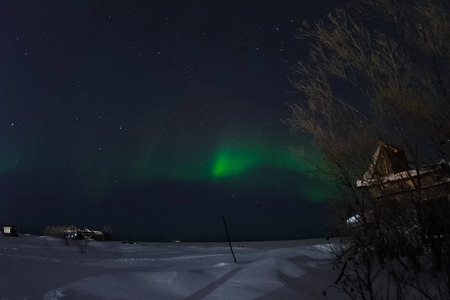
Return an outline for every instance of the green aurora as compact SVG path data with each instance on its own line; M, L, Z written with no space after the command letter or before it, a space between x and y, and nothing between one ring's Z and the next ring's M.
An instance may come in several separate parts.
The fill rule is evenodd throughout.
M72 179L73 188L80 197L95 203L103 202L113 195L116 189L124 183L130 183L135 186L150 185L163 181L221 184L230 187L252 189L252 188L273 190L278 194L293 194L313 202L322 202L328 200L333 186L320 177L316 167L323 164L319 157L311 155L308 159L295 154L283 143L270 143L262 141L252 142L221 142L205 147L194 147L190 148L182 144L171 147L170 151L161 147L142 146L136 155L121 152L100 153L96 156L85 155L81 149L76 156L72 157L72 164L66 166L67 172L74 174ZM27 169L20 158L5 157L0 168L2 174L20 173ZM52 168L56 170L61 167L43 164L36 167L41 170ZM277 172L285 174L281 177L276 177ZM251 182L246 187L242 182ZM186 149L185 151L173 150L174 149ZM38 164L37 160L33 161Z
M236 179L251 176L258 176L257 183L267 188L279 191L281 193L292 192L310 201L326 201L330 194L330 183L320 178L316 166L324 163L316 157L309 159L298 157L287 147L257 143L242 143L238 145L234 143L223 143L214 149L210 148L199 152L189 151L182 153L159 152L154 155L145 153L136 159L128 167L127 173L129 178L135 181L143 181L148 182L164 180L237 184ZM268 181L264 177L268 172L288 172L294 176L303 178L308 184L300 182L296 185L284 183L276 179Z
M312 163L297 157L287 149L280 149L265 147L260 147L256 146L236 147L227 147L219 148L216 153L211 174L213 178L220 179L228 178L243 174L253 169L263 167L293 170L311 177L315 177L317 169Z

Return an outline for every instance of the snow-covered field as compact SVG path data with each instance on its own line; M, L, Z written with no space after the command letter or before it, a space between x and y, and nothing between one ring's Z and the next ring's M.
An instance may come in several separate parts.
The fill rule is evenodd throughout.
M22 235L17 238L0 235L0 299L147 299L303 299L345 299L344 295L336 292L333 288L328 288L326 297L321 293L337 278L328 261L327 245L324 240L312 240L234 243L233 247L237 260L235 264L227 243L152 243L124 244L120 242L89 242L87 253L80 253L80 249L77 245L67 246L60 240L49 237L29 236Z

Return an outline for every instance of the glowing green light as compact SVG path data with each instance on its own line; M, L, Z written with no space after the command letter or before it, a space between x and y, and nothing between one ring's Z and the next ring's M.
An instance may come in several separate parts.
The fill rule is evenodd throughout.
M216 180L226 180L246 176L254 177L255 183L262 184L261 188L280 191L280 194L292 193L306 199L318 202L326 201L330 198L332 187L321 179L317 170L317 165L324 163L316 157L299 157L286 148L275 145L271 145L254 143L245 145L236 145L224 147L219 147L215 154L211 168L211 179ZM289 177L282 176L278 178L276 174L290 174L282 172L292 172L295 179L303 178L303 180L298 182L289 180ZM243 180L248 183L250 179ZM256 185L251 184L252 188Z
M296 195L312 201L324 201L327 197L328 188L319 176L316 166L324 163L316 156L310 154L300 157L296 155L281 141L270 139L270 143L265 139L254 140L249 138L238 140L221 140L214 144L206 144L200 147L182 144L173 146L169 149L150 145L141 148L141 152L133 156L99 158L97 162L97 168L91 169L86 177L86 168L79 166L80 181L83 185L79 189L84 194L99 198L103 195L107 196L114 193L115 187L130 183L138 185L143 183L150 184L166 181L215 183L219 181L224 183L227 187L257 193L262 190L276 191L280 195Z
M224 178L238 175L242 174L261 163L261 154L256 151L245 150L241 149L222 149L217 153L213 169L213 177L218 178Z
M315 171L316 167L310 162L304 159L300 159L287 149L282 147L278 148L255 144L237 147L223 147L218 149L215 156L212 168L212 177L216 179L239 176L251 170L258 168L268 168L290 170L312 177L316 177Z

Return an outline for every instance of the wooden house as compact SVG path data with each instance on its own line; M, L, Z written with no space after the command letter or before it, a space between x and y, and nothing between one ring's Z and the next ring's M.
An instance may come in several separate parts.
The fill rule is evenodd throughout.
M371 198L381 200L386 199L390 200L405 201L419 200L423 201L450 196L450 168L449 164L444 162L415 169L410 168L404 151L400 148L384 142L380 142L373 158L373 162L370 167L365 173L362 180L357 181L357 188L368 188Z
M371 198L380 211L392 213L392 216L399 216L406 213L416 212L419 205L421 213L420 219L424 222L429 222L433 228L439 228L443 226L450 226L450 224L442 224L443 219L450 219L450 203L449 199L450 191L450 167L448 163L444 162L432 165L420 167L415 169L410 168L404 150L398 147L388 143L380 141L373 157L373 161L369 168L364 174L363 179L357 181L357 187L367 189ZM435 218L436 215L443 216L449 216L449 218ZM374 211L368 213L373 216Z

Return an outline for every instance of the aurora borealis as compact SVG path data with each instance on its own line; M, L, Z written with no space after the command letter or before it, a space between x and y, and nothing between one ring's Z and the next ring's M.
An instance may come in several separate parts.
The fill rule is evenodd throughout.
M46 225L73 225L97 229L110 225L116 238L143 240L224 240L222 217L226 215L233 238L242 240L269 239L294 239L324 235L323 221L325 204L330 195L330 185L319 177L315 168L322 163L302 136L292 135L281 120L290 116L286 103L302 100L292 90L289 83L290 67L308 51L294 36L303 19L320 18L333 8L294 1L235 2L197 1L25 1L3 1L0 5L0 157L1 223L18 225L22 232L39 234ZM311 156L298 158L290 149L299 145L309 149Z

